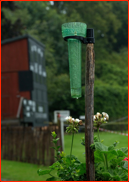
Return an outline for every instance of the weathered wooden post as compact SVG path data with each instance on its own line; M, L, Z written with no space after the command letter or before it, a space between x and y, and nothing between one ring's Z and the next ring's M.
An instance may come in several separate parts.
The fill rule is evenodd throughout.
M94 159L94 152L90 147L91 144L93 144L93 125L94 105L94 66L95 62L94 57L94 30L92 29L87 29L87 28L86 24L78 22L69 22L71 23L66 23L62 25L62 35L65 41L68 41L69 62L70 72L70 79L71 95L73 98L77 98L81 97L81 46L81 42L85 44L87 44L86 55L86 70L85 87L86 85L85 92L85 140L86 160L86 167L87 181L95 181Z
M90 147L90 146L93 142L93 124L94 106L94 72L95 64L94 47L94 34L93 29L87 29L87 38L86 55L86 64L85 73L86 71L85 78L85 142L86 160L86 166L87 180L90 181L95 181L95 177L94 160L94 152Z

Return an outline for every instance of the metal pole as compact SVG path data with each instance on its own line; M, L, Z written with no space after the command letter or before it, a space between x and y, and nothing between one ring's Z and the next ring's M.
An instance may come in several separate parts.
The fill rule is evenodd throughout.
M61 120L60 126L61 128L61 133L62 145L62 149L64 152L64 120Z
M94 106L94 69L95 65L94 52L94 45L93 43L89 43L87 44L86 53L86 69L85 88L85 142L86 160L86 167L87 181L95 181L95 177L94 160L94 152L90 147L91 144L93 144L93 124Z

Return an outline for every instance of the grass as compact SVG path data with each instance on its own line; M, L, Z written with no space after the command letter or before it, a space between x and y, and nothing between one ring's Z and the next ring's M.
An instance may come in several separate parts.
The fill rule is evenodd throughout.
M40 166L32 164L25 163L12 161L2 160L1 161L1 178L16 181L44 181L49 177L51 176L47 175L43 176L38 176L37 171L40 168L45 169L49 169L49 167L44 166ZM117 147L118 148L124 147L128 147L128 137L126 136L116 134L112 133L100 132L100 138L105 140L104 141L103 143L106 145L110 145L114 143L113 142L117 140L120 142ZM79 134L75 134L74 139L72 154L79 158L80 161L85 162L85 156L84 151L85 153L85 147L81 145L81 138L84 137L84 133L77 133ZM64 151L68 156L70 153L70 147L71 143L72 135L65 135L65 146ZM54 171L53 174L56 175L56 171ZM97 135L97 133L94 134Z
M120 142L119 143L116 148L128 147L128 137L126 136L115 134L114 133L100 132L100 140L104 140L103 143L104 144L108 146L113 144L116 140ZM84 137L84 133L79 133L74 136L74 140L72 154L76 156L81 162L85 162L85 156L84 151L85 153L85 148L82 144L81 146L81 138ZM65 143L64 152L65 152L67 156L68 155L70 154L70 147L71 143L72 135L65 135ZM94 135L97 136L97 134L95 131Z
M37 170L40 168L45 169L49 169L49 167L40 166L33 164L26 163L13 161L3 160L1 160L1 178L4 179L16 181L46 181L47 178L51 176L47 175L43 176L39 176L37 173ZM56 175L56 171L51 174Z

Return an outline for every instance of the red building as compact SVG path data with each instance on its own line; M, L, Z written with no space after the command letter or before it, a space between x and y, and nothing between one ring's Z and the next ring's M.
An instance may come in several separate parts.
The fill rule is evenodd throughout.
M44 51L44 45L37 41L29 35L24 35L26 36L22 36L15 38L9 39L2 41L1 50L1 115L2 121L7 120L11 120L15 119L20 118L20 121L25 122L32 123L33 126L41 126L45 125L44 122L48 121L48 103L47 99L46 76L45 66ZM21 98L27 102L23 102L20 108Z

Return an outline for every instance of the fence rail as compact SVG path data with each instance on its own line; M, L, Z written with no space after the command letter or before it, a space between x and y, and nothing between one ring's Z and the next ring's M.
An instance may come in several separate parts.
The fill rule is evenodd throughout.
M58 137L60 138L61 137L60 132L58 128L58 126L54 125L49 125L51 126L33 128L31 127L21 127L23 126L18 127L14 127L10 126L1 128L1 157L2 159L18 161L24 162L35 163L33 164L52 165L55 160L54 155L54 149L50 147L53 147L51 132L54 131L56 132ZM58 142L58 145L62 146L61 142L61 138ZM62 147L59 149L62 150Z

